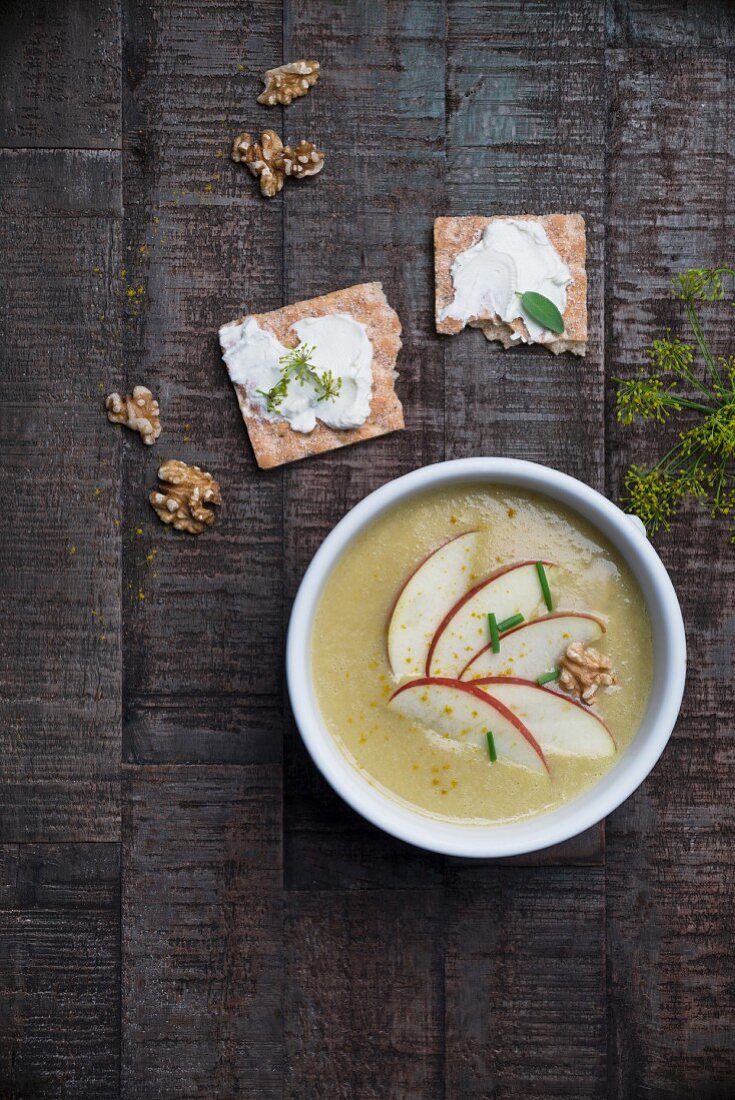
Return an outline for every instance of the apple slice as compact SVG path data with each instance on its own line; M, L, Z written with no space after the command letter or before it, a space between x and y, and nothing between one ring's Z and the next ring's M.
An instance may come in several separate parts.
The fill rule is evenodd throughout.
M493 653L491 645L487 645L470 660L460 675L460 679L473 681L481 677L507 675L532 681L555 668L570 643L575 641L587 645L598 639L606 630L604 622L593 614L577 612L555 612L520 625L501 635L500 653Z
M592 710L568 696L529 681L507 677L491 677L473 681L471 685L488 692L489 696L501 704L531 732L545 754L594 758L613 756L616 750L615 742L607 725Z
M548 770L543 752L527 728L500 702L473 685L450 679L421 678L403 685L393 694L388 704L391 708L409 719L463 743L479 745L487 751L487 731L492 732L499 759L524 767L536 773L545 774Z
M424 672L427 653L437 627L447 612L470 587L473 561L477 546L478 531L467 531L443 544L422 561L405 582L397 597L390 614L387 631L387 646L390 665L395 675L400 678L420 676Z
M469 662L488 641L488 613L493 612L499 622L517 613L521 613L525 619L531 619L545 604L535 561L515 563L501 569L482 581L463 596L445 616L440 623L432 640L426 660L426 672L427 676L458 678ZM554 563L544 562L548 577L552 572Z

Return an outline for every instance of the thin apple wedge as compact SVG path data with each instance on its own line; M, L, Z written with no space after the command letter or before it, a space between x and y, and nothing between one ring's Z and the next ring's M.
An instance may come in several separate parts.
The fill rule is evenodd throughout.
M571 698L529 681L507 677L492 677L473 681L471 686L487 692L489 696L501 704L530 731L545 754L592 758L608 757L614 755L616 747L612 734L603 720L587 707Z
M500 652L494 653L489 643L467 663L459 679L471 681L481 678L504 675L532 681L555 668L569 644L575 641L587 646L598 639L606 630L603 620L592 614L577 612L554 612L529 622L525 622L501 635Z
M532 618L544 605L544 598L535 561L525 561L506 566L481 582L464 595L445 616L437 628L429 649L426 662L426 676L458 678L469 662L488 641L488 613L493 612L499 622L519 612L526 620ZM547 576L553 584L553 564L545 562Z
M538 774L547 774L548 770L543 752L525 725L503 704L473 685L454 680L422 678L403 685L393 694L388 705L403 716L439 733L445 734L462 743L487 747L487 731L492 732L498 759L526 768Z
M387 633L387 646L391 669L398 678L413 677L423 674L428 650L437 627L448 611L471 586L472 565L477 547L478 531L467 531L440 546L421 562L404 584L398 595L389 618Z

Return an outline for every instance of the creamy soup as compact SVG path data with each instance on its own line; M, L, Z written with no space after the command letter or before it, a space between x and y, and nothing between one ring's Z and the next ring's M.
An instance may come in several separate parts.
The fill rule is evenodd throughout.
M594 528L567 508L529 492L469 485L429 492L391 509L360 534L332 569L317 608L312 639L312 667L318 702L327 727L345 755L371 784L422 813L458 822L484 824L514 821L555 808L596 782L629 746L645 709L652 678L651 630L641 592L621 557Z

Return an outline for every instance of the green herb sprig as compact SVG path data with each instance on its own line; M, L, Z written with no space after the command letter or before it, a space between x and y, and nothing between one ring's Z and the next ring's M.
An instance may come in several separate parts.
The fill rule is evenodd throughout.
M638 515L651 535L660 529L668 530L683 501L689 497L701 498L713 518L735 510L735 356L714 356L702 328L697 304L724 300L723 276L735 277L735 268L724 267L691 269L676 276L672 283L673 296L683 303L694 343L689 343L670 333L655 340L645 352L648 363L634 378L613 380L617 383L616 411L618 420L628 426L638 419L665 424L672 415L694 413L698 422L678 432L678 440L653 466L631 465L624 477L624 504L627 510ZM695 354L702 360L699 367L695 364Z
M537 292L529 291L523 293L517 292L523 309L526 314L544 328L557 334L563 333L565 329L564 320L557 306L547 297Z
M268 391L257 390L258 394L265 398L267 412L279 412L282 403L287 396L291 382L295 381L302 385L311 383L316 388L316 401L336 399L341 390L342 378L335 378L331 370L326 370L320 375L314 369L312 359L315 350L314 346L303 344L283 355L279 361L282 376L276 384Z

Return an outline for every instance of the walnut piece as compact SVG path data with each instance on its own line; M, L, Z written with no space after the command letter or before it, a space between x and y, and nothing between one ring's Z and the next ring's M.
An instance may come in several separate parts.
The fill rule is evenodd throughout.
M320 65L318 61L312 60L299 60L266 71L263 77L265 88L257 99L259 103L271 106L278 104L286 106L291 104L294 99L305 95L308 91L318 80L320 73Z
M282 189L285 178L282 158L283 152L283 145L279 136L272 129L267 129L262 132L260 142L254 141L249 133L242 133L234 140L231 155L233 161L245 163L253 175L259 178L261 192L266 197L273 197Z
M298 179L318 174L324 166L324 154L316 149L312 143L303 140L294 147L286 146L283 155L283 163L285 175Z
M159 480L163 483L160 489L152 491L149 496L150 503L162 521L167 524L173 524L174 528L193 534L200 534L214 522L215 514L204 504L221 504L220 486L208 472L203 471L197 466L190 466L180 460L169 460L160 467L158 474Z
M139 432L144 443L152 446L161 434L161 427L158 403L151 392L147 387L139 385L134 387L132 394L123 397L117 393L110 394L105 401L108 418L111 422L122 424L132 430Z
M617 679L611 668L610 660L593 647L586 647L578 642L569 645L560 662L561 671L558 683L561 688L568 693L574 695L586 703L592 704L599 688L617 683Z
M252 174L259 178L261 193L267 197L273 197L282 189L286 175L298 179L318 174L324 166L324 155L311 142L301 141L295 147L284 146L278 134L270 128L261 133L261 142L254 141L250 133L244 132L234 139L231 152L232 160L237 163L244 162Z

